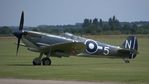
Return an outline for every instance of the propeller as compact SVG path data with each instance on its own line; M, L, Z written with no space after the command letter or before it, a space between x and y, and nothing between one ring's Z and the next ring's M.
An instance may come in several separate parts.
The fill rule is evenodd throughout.
M20 41L22 37L23 33L22 29L23 31L24 19L24 12L22 11L20 22L19 29L20 30L13 33L18 39L17 44L16 57L18 54L19 47L20 45Z
M20 21L19 30L22 31L24 23L24 12L22 11L21 17Z

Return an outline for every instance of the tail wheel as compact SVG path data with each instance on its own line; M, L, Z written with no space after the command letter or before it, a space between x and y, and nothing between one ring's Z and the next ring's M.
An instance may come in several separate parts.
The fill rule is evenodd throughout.
M42 64L45 65L51 65L51 59L47 57L46 57L42 59Z
M41 59L39 58L35 58L33 61L33 65L41 65Z

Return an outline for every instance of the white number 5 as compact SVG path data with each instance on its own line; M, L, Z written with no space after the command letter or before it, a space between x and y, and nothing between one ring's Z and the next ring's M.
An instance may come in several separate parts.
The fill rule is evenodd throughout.
M104 52L103 53L104 55L108 55L109 53L109 47L104 47Z

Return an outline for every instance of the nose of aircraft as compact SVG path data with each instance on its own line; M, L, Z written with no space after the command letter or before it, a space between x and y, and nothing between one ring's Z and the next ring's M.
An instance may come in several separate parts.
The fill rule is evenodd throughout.
M17 38L21 38L22 34L23 33L19 32L15 31L17 32L13 32L13 35L17 37Z

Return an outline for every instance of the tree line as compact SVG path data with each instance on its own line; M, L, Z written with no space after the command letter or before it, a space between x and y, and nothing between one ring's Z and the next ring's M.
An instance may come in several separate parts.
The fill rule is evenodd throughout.
M130 22L120 22L115 16L108 18L108 21L104 21L101 19L96 18L92 19L85 18L83 22L81 23L77 23L73 25L40 25L36 27L27 27L24 29L30 30L43 32L48 33L54 34L58 34L66 32L69 32L75 34L90 34L94 35L103 34L111 34L115 35L120 34L149 34L149 22L147 21ZM12 31L18 30L17 29L16 27L4 26L0 26L0 35L11 35Z
M142 21L138 22L121 22L114 16L112 17L110 17L108 21L104 21L101 19L98 20L97 18L92 19L94 20L90 19L84 19L84 21L82 25L83 32L86 34L149 34L149 22Z

